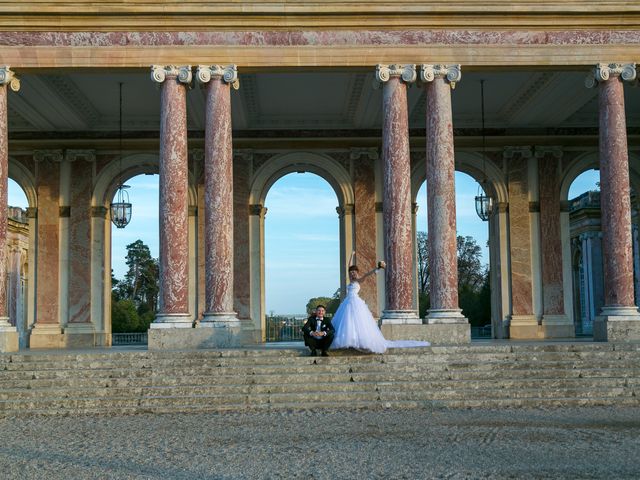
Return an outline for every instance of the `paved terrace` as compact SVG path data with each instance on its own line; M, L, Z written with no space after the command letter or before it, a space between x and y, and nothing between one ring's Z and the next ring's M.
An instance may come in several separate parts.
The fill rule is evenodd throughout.
M118 416L42 417L0 420L0 471L4 480L19 479L311 479L373 478L377 479L578 478L635 479L640 477L640 409L603 407L563 409L435 410L314 411L312 404L307 411L286 412L215 414L174 414Z

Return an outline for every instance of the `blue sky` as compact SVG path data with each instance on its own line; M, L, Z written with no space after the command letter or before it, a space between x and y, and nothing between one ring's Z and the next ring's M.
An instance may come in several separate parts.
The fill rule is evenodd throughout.
M335 193L326 181L311 173L300 174L292 173L278 180L268 193L265 203L268 210L265 220L265 283L267 312L286 314L303 313L308 299L317 296L331 296L339 286L339 227L338 216L335 209L338 203ZM133 210L131 223L124 229L112 228L112 265L116 278L123 278L127 268L125 263L126 245L140 238L149 246L153 256L158 257L158 175L140 175L127 181ZM483 249L483 264L489 261L486 247L488 223L480 221L475 212L474 198L477 193L477 183L467 175L456 171L457 234L473 236ZM589 170L580 175L571 186L568 198L573 198L585 191L595 189L600 174L595 170ZM8 195L9 205L27 207L27 200L21 188L10 178ZM426 189L424 183L418 193L418 231L426 231Z

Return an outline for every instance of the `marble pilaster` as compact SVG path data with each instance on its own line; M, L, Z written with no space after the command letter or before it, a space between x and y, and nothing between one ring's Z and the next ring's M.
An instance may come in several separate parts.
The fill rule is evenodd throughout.
M61 150L41 150L33 152L36 165L36 186L38 198L38 204L36 274L36 320L31 332L30 341L30 348L63 348L65 344L60 321L59 292L60 244L60 232L59 228L60 212L59 200L60 196L60 164L63 159L63 154Z
M430 281L430 308L425 320L427 324L461 324L469 328L467 319L462 315L458 300L456 209L455 200L455 168L451 90L461 78L460 65L423 65L421 69L421 78L425 85L426 101L426 161L428 228Z
M234 308L242 325L242 342L250 344L261 342L261 332L251 320L251 284L250 267L251 263L250 250L250 218L247 200L250 196L250 185L253 160L253 153L249 151L234 151L233 180L234 203L233 207L234 223L233 227L234 243Z
M0 352L10 352L17 351L19 347L19 339L16 327L9 323L7 299L7 251L6 247L7 241L8 195L8 157L9 153L8 142L8 97L7 84L15 92L19 87L19 81L7 65L0 68Z
M200 326L214 327L214 335L220 339L220 346L230 346L240 343L240 323L234 308L234 300L233 201L233 156L232 147L230 90L238 85L236 65L224 66L198 66L197 79L206 89L204 183L205 222L204 226L205 248L205 311Z
M149 330L149 349L164 348L173 343L167 337L174 333L160 331L169 328L191 328L192 320L189 310L189 300L188 291L189 279L188 270L189 266L188 173L186 100L187 85L191 82L192 75L190 66L177 67L173 66L152 66L152 80L160 84L161 94L160 149L159 173L160 275L160 290L159 311Z
M351 158L354 163L353 173L354 177L355 213L355 243L356 261L365 272L376 265L376 222L375 199L375 179L374 162L378 156L377 149L366 151L352 149ZM369 276L361 283L360 295L367 304L375 318L379 317L376 280L375 276Z
M531 226L531 208L529 195L528 162L532 157L531 147L506 147L504 153L507 163L509 181L508 185L509 201L509 241L511 256L511 288L512 298L510 330L510 338L536 338L540 336L538 320L534 312L533 295L532 249Z
M383 324L416 324L421 323L413 306L412 298L413 272L412 261L411 215L410 159L407 102L407 84L416 81L415 65L378 65L376 73L377 80L382 83L383 95L383 147L382 151L383 171L383 216L386 271L386 305L382 317Z
M632 239L629 169L623 82L636 80L635 64L598 64L587 81L587 86L593 87L597 85L599 101L599 125L600 191L603 244L605 304L601 313L594 323L594 339L613 341L640 341L640 313L634 302L633 256Z
M540 243L542 271L543 308L542 327L544 338L557 337L575 337L575 327L565 311L565 303L563 269L563 249L561 233L560 202L560 163L562 156L562 151L560 147L535 147L535 155L538 159L539 179L540 231Z
M68 150L65 155L65 160L68 164L73 181L69 183L68 202L70 207L68 221L68 304L67 323L64 330L68 347L90 347L95 345L95 330L91 320L91 299L90 290L86 286L91 284L91 213L87 206L91 204L93 177L92 173L96 158L94 150Z

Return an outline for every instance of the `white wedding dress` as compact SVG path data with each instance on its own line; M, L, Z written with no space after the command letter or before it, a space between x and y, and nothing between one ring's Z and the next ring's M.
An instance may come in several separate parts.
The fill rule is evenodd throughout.
M347 286L347 295L337 310L332 320L335 331L334 338L330 349L340 349L353 348L357 350L379 353L384 353L387 348L401 348L430 346L429 342L413 341L389 341L385 339L365 302L358 295L360 288L359 282L354 281Z

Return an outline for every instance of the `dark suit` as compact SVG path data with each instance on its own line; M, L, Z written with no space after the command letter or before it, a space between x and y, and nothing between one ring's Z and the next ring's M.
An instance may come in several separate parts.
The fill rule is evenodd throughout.
M333 340L335 331L330 319L324 317L319 330L326 333L326 335L322 337L316 337L311 335L311 332L317 330L317 324L319 320L314 315L307 320L302 329L305 345L309 347L313 353L317 348L323 351L328 350Z

